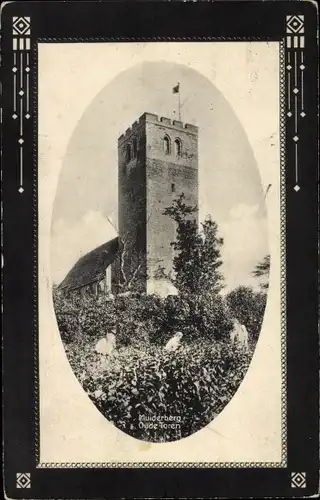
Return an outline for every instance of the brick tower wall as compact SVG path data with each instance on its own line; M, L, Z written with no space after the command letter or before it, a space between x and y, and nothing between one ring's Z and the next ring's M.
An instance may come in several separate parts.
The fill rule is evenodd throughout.
M146 152L147 216L147 265L148 285L147 289L149 293L155 292L166 295L166 284L159 280L155 279L159 266L163 266L166 273L171 273L173 260L173 249L170 243L174 241L176 228L174 222L167 216L163 215L164 208L171 206L174 199L184 193L187 205L198 206L198 131L197 127L164 118L160 120L152 115L147 119L146 130ZM180 141L181 149L181 156L176 156L175 143L176 138ZM164 146L164 137L169 138L170 151L167 155Z
M118 139L118 226L120 238L124 245L123 252L123 269L127 280L129 282L135 272L135 281L138 280L138 284L133 288L142 292L146 292L146 148L145 121L140 119ZM113 266L112 273L112 287L114 291L122 291L117 287L118 279L122 284L124 281L120 267L121 262L119 257ZM131 159L128 159L128 145L130 148Z
M125 244L124 271L129 280L138 267L138 284L133 288L142 292L166 294L163 289L163 282L155 278L159 266L163 266L168 274L172 269L173 250L170 244L175 238L175 225L169 217L163 215L164 209L172 205L173 200L183 192L187 203L194 206L198 204L198 127L165 118L159 118L155 114L145 113L118 139L118 193L119 235ZM120 269L120 258L112 265L112 290L121 291L117 286L118 280L123 281ZM176 156L175 139L181 140L181 156ZM169 138L170 150L167 155L164 146L164 137ZM128 145L131 149L131 157L128 161Z

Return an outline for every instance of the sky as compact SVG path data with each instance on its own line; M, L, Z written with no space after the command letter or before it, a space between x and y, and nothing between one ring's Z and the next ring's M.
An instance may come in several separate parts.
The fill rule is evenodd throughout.
M242 101L241 107L253 121L249 128L255 126L254 120L259 120L257 106L261 106L260 119L270 120L268 106L268 85L273 89L275 84L271 76L256 63L261 60L259 50L254 51L252 46L239 48L235 47L229 58L230 67L226 63L226 55L215 49L216 65L211 71L211 78L194 69L185 56L171 60L148 60L142 56L135 62L133 57L91 98L76 122L61 158L60 173L53 207L51 227L51 261L52 281L59 283L80 256L116 235L115 230L108 220L117 221L117 139L145 111L172 118L177 116L177 96L172 93L172 87L180 82L183 121L199 126L199 198L200 220L209 213L218 224L219 233L225 239L222 251L223 267L227 291L239 285L257 285L251 273L255 265L269 252L267 214L263 195L268 184L268 160L275 142L270 126L255 144L251 143L237 112L225 96L221 83L228 77L228 86L233 85ZM223 67L224 79L220 81L220 89L214 82L219 69ZM125 53L128 59L131 48L120 47L118 56ZM232 71L232 58L237 58L237 68ZM269 48L269 57L277 56L276 51ZM187 64L178 63L179 59L184 59ZM61 107L61 119L66 111ZM268 47L264 44L263 50L267 51ZM264 174L262 182L261 169Z

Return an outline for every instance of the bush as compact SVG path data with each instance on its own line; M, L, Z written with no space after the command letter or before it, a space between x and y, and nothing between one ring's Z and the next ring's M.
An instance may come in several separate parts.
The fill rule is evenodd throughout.
M81 298L77 297L70 298L55 294L55 311L63 342L70 342L75 337L79 335L96 338L102 337L112 330L116 329L118 345L126 346L131 345L138 345L142 342L163 345L178 331L182 331L184 336L184 342L191 342L196 339L216 341L228 337L233 325L223 300L219 295L213 296L168 296L164 298L155 295L127 296L118 296L112 301L106 301L104 297L89 296Z
M151 337L153 341L160 330L163 320L163 314L162 299L154 295L142 295L138 297L132 296L117 296L114 303L116 317L117 339L120 345L126 346L139 344L141 342L148 343Z
M55 291L54 302L58 323L68 358L75 374L91 399L104 416L120 429L136 438L157 442L172 441L188 436L209 423L224 407L232 397L244 377L252 354L229 344L229 335L232 325L223 299L219 296L169 296L163 299L155 295L129 296L118 296L112 301L106 301L106 297L66 297ZM102 362L100 355L95 352L95 342L116 326L117 346L110 357ZM180 348L171 354L162 348L177 329L184 333ZM177 419L170 423L170 418Z
M105 336L107 332L109 332L115 328L116 324L116 309L113 301L106 301L106 298L102 296L89 296L84 298L79 303L79 307L78 311L80 328L83 335L96 338L97 337Z
M80 333L79 314L79 302L76 297L67 297L62 293L56 290L53 295L53 300L54 306L57 322L63 343L68 343L72 342Z
M245 325L249 334L249 339L253 345L257 342L260 332L263 320L266 304L267 294L263 292L255 292L252 288L248 287L240 286L228 294L226 298L227 303L230 309L230 314L238 319L241 323Z
M210 295L204 296L197 296L190 300L190 314L188 322L191 340L197 339L213 340L217 341L225 339L229 339L231 330L233 326L231 318L229 317L227 309L223 300L219 295L214 296Z
M118 337L121 344L128 345L137 342L139 338L146 339L156 345L163 345L178 331L182 331L184 336L184 342L191 342L197 339L214 341L229 337L232 327L232 323L223 300L220 296L187 296L183 297L170 295L165 298L161 298L153 295L136 298L127 297L116 299L116 306L118 330Z
M247 370L250 359L250 353L240 350L226 342L209 343L205 342L184 346L174 353L169 353L156 346L143 346L143 348L123 347L116 351L103 366L94 351L94 345L80 341L68 346L67 351L71 366L91 399L105 417L120 429L136 438L156 442L171 441L186 437L209 423L224 407L235 393ZM141 427L141 422L145 423L146 419L158 421L158 428ZM170 429L164 428L165 422L169 422L173 417L180 425Z
M80 336L85 338L92 337L95 339L103 336L108 332L116 327L116 313L115 306L113 301L106 301L105 297L88 296L82 297L75 294L71 294L67 295L59 291L55 290L53 296L54 308L61 337L64 343L68 343L72 342Z

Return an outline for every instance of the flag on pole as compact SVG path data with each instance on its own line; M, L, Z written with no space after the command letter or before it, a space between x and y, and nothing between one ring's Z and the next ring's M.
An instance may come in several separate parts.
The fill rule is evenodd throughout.
M174 86L172 90L174 94L177 93L179 93L180 86L179 82L176 86Z

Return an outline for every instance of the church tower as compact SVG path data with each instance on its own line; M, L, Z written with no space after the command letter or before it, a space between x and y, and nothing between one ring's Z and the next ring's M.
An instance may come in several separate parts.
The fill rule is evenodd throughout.
M173 248L169 245L175 238L175 223L168 217L163 215L164 209L172 205L173 200L184 193L187 205L198 206L198 127L148 113L144 113L118 140L118 200L119 234L122 245L122 264L120 257L113 266L112 279L114 290L119 290L117 283L131 283L131 289L145 293L157 293L164 295L170 293L169 283L158 278L157 273L159 266L164 268L166 273L172 272Z

